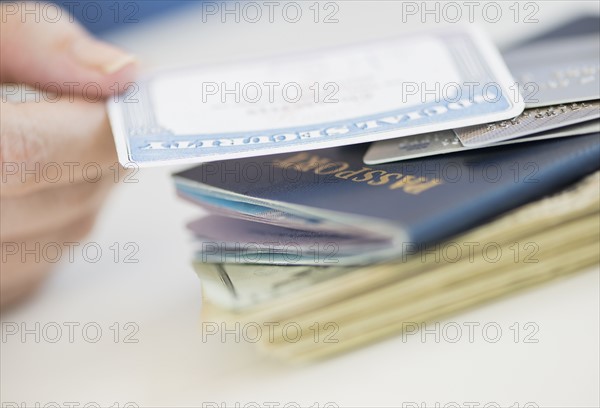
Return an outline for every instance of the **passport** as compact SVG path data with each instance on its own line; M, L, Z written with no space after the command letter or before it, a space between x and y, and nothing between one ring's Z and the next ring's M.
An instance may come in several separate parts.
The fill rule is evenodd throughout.
M209 163L175 174L175 182L180 196L203 206L213 213L233 218L267 224L277 228L281 238L281 229L311 231L317 232L334 244L336 235L349 235L382 244L370 246L368 251L346 250L341 246L328 260L339 264L358 265L400 257L404 252L419 250L489 221L505 212L559 190L600 168L600 133L582 136L491 148L481 151L467 151L459 154L371 166L363 165L362 158L367 145L348 146L305 152ZM210 249L212 257L202 258L206 262L233 262L248 263L248 258L241 257L233 260L223 257L233 252L231 246L214 243L210 248L205 246L198 251ZM309 257L313 263L323 262L324 258L303 253L292 258L281 257L285 249L278 248L279 256L270 259L252 258L256 263L303 264ZM270 252L256 242L252 249L254 254ZM238 245L237 250L244 251L247 246Z

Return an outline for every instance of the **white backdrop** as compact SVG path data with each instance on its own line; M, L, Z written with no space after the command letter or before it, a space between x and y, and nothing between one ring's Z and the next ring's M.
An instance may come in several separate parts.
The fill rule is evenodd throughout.
M599 312L600 286L598 270L592 270L524 292L447 319L440 324L473 322L497 324L504 331L496 344L476 336L472 343L463 339L457 343L416 336L404 341L399 336L322 363L300 367L288 367L255 352L251 343L221 342L216 336L204 342L200 334L200 283L190 265L192 250L184 224L200 215L200 210L176 198L170 177L173 168L143 170L136 175L138 182L119 186L109 200L90 239L104 251L98 263L87 262L78 251L73 262L64 263L33 300L1 316L3 324L25 324L31 330L38 322L53 337L53 323L63 327L63 337L55 344L28 334L24 342L14 335L1 343L0 401L31 406L55 402L63 406L71 402L119 406L131 401L139 406L197 406L209 402L231 406L254 402L262 407L271 402L319 406L331 401L340 406L432 406L451 403L523 407L528 401L540 406L599 407ZM274 24L202 24L199 6L185 9L144 24L134 24L110 36L111 40L135 52L146 66L175 66L233 60L397 34L420 25L416 17L403 24L398 2L339 2L338 24L316 24L307 19L293 25L279 19ZM537 24L514 23L510 14L497 23L487 23L478 15L477 20L501 47L588 10L599 14L598 2L538 1ZM125 263L123 246L130 242L138 247L137 263ZM524 325L532 321L539 329L532 344L523 340ZM96 344L83 338L82 327L87 323L90 338L99 326L103 333ZM65 326L68 322L78 323L70 343ZM122 250L116 263L110 248L116 242ZM123 338L136 327L140 330L131 337L138 343L126 343ZM511 327L515 322L522 329L518 342ZM119 340L114 342L115 329L119 326ZM504 13L510 7L503 2Z

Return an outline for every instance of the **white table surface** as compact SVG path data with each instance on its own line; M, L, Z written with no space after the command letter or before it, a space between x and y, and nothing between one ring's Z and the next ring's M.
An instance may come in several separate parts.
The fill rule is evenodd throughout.
M437 406L454 406L483 406L488 403L523 407L528 401L544 407L599 407L599 271L595 268L454 316L442 322L498 323L504 334L496 344L477 336L474 342L421 341L417 335L404 343L399 336L318 364L292 368L257 353L251 343L221 342L215 337L204 343L200 333L200 283L190 265L192 250L184 224L200 215L200 210L176 198L170 177L173 168L146 169L137 174L138 183L120 185L111 197L92 235L85 241L97 243L104 251L99 263L86 262L78 251L74 261L62 265L33 300L2 315L2 324L23 323L29 328L54 322L65 327L62 339L55 344L29 336L24 343L14 336L1 343L0 399L5 406L56 403L60 405L95 403L104 406L120 406L130 401L142 407L197 406L208 403L247 406L283 406L288 403L321 407L329 401L341 406ZM418 26L417 21L401 24L397 2L340 2L339 24L321 25L302 20L297 26L285 23L222 25L201 23L197 6L159 18L151 23L132 25L109 38L136 53L148 66L177 66L195 63L225 61L396 34ZM539 3L538 24L516 24L508 17L495 24L481 24L501 46L541 31L585 10L599 13L598 2L551 1ZM139 248L138 263L115 262L110 247L114 243L134 242ZM122 331L124 323L133 322L138 326L137 343L114 342L110 326L117 321ZM515 322L522 326L529 321L538 326L537 343L515 342L510 327ZM82 338L81 326L93 322L103 329L101 340L94 344ZM67 340L65 321L80 323L72 343Z

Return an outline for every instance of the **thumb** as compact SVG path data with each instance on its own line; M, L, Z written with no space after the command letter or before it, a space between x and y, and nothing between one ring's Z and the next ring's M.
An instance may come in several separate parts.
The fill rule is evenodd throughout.
M50 21L42 16L18 11L33 8L32 4L1 2L0 7L2 19L0 25L0 45L3 56L0 62L0 82L10 82L25 83L39 88L51 83L54 91L58 88L63 92L70 92L81 95L84 91L99 93L104 97L126 89L126 83L134 79L135 69L135 58L113 46L93 38L78 24L70 21L71 16L62 9L58 18ZM91 86L96 89L90 91Z

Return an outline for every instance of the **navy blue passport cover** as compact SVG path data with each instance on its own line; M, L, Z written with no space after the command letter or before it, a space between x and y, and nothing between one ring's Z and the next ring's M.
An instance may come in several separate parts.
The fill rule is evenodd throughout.
M283 206L291 204L312 208L374 218L403 230L413 243L432 243L449 237L473 227L511 209L554 192L600 168L600 134L588 135L471 151L463 153L374 166L363 165L362 158L367 145L360 145L205 164L174 175L177 181L204 191L207 186L261 200L274 201Z

